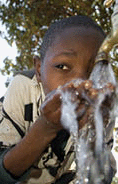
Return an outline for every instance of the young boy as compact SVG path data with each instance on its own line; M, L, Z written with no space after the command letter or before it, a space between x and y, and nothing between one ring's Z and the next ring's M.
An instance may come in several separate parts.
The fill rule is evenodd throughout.
M61 95L58 91L59 86L62 91L73 89L73 83L67 84L71 81L78 78L84 80L88 79L93 67L95 58L98 50L105 37L105 34L99 26L87 16L74 16L52 24L46 33L41 48L41 62L37 57L34 58L35 74L30 75L30 77L26 74L24 75L20 74L14 77L14 79L11 83L5 96L3 107L3 117L0 123L0 141L1 145L0 160L0 184L13 183L42 184L51 183L53 184L62 183L67 184L74 178L74 172L70 172L69 169L74 159L74 153L72 144L69 133L64 129L60 121L61 113ZM79 87L86 91L86 82L84 82ZM87 81L90 86L89 89L93 100L94 98L91 92L92 88L91 82ZM84 119L79 125L80 129L86 122ZM86 116L86 107L84 107L84 112L81 116Z

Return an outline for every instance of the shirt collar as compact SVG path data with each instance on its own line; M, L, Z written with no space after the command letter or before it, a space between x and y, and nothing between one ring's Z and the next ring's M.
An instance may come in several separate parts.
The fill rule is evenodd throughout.
M37 81L37 79L36 74L35 74L32 79L31 82L34 87L39 88L39 90L41 90L42 98L44 101L45 97L45 96L43 88L42 83Z

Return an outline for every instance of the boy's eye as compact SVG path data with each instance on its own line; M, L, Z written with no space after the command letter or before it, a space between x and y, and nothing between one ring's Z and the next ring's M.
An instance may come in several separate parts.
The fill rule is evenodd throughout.
M63 70L68 70L69 69L66 65L62 64L60 64L55 67Z

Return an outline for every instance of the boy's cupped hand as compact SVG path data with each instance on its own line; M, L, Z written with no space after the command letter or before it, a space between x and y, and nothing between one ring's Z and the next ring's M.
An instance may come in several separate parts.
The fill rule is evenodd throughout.
M115 86L110 83L106 84L103 88L97 89L95 89L92 81L91 80L87 80L83 81L74 80L74 81L68 83L63 86L62 86L48 94L45 99L41 107L41 112L42 114L46 119L48 123L49 124L58 131L63 128L61 121L61 115L63 100L63 94L68 92L70 95L68 100L70 100L72 104L76 103L76 107L75 111L79 125L79 129L80 129L87 123L91 123L88 121L93 121L93 115L97 106L101 106L99 107L102 113L105 124L105 126L108 122L109 117L109 113L113 105L113 104L115 97Z

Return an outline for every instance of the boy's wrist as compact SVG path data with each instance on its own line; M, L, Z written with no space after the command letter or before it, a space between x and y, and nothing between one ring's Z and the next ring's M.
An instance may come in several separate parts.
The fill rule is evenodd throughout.
M60 122L52 121L54 122L47 120L47 118L42 114L40 117L45 126L46 126L47 130L54 132L57 134L57 132L61 130L62 128L63 130L63 127L61 123Z
M60 129L59 130L53 125L54 124L48 121L47 120L42 114L36 121L35 123L36 123L38 127L37 129L37 131L39 127L40 131L44 132L43 133L43 135L46 139L47 136L48 140L50 139L51 140L56 137L57 133Z

